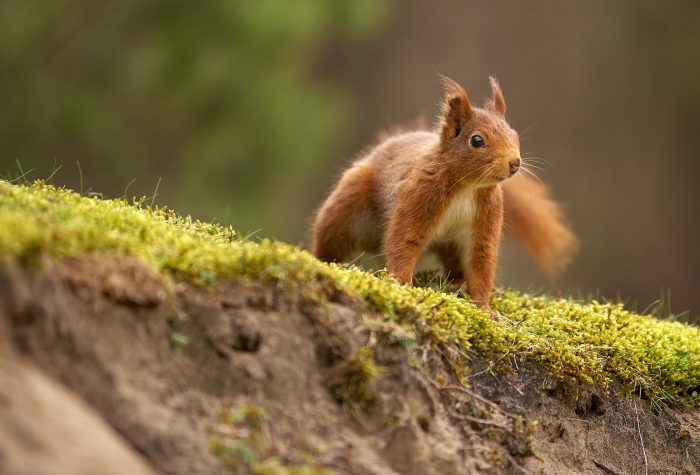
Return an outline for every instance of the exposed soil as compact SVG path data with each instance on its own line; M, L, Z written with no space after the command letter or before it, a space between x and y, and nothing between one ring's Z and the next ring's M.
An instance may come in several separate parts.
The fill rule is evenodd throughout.
M700 410L649 411L649 401L637 398L622 399L583 392L576 396L544 375L522 368L510 375L491 371L475 358L467 390L456 382L442 348L406 343L399 330L366 318L368 310L342 296L327 304L311 303L285 289L254 282L219 282L215 288L203 288L179 281L166 286L156 274L136 260L89 257L57 263L46 260L39 269L16 265L0 269L0 474L158 473L183 474L248 473L282 467L324 468L343 474L570 473L613 474L700 474ZM382 369L375 381L363 380L356 358L366 347Z

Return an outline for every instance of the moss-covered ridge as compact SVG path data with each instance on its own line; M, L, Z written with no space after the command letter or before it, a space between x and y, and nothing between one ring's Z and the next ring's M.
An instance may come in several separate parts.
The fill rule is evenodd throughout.
M137 257L166 275L173 274L207 284L228 278L254 278L274 281L288 289L319 299L336 290L361 299L387 319L406 325L420 338L448 345L459 355L475 354L501 365L509 365L513 362L528 362L547 369L555 377L602 387L617 379L627 391L642 389L651 399L659 401L698 403L700 388L700 329L676 322L661 321L627 311L619 304L587 303L509 292L493 297L492 304L505 318L496 323L465 299L433 289L402 286L392 279L337 265L324 264L295 246L266 240L255 242L241 240L231 228L191 220L166 209L144 207L143 203L82 197L75 193L38 182L28 186L17 186L0 181L0 260L31 262L44 253L59 258L89 254L129 255Z

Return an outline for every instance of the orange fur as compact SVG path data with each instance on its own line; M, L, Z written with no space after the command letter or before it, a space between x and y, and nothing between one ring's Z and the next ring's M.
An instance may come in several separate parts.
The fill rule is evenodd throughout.
M520 174L503 185L505 204L505 226L507 232L512 232L523 244L539 266L552 279L567 266L578 246L576 236L564 225L564 214L559 205L550 198L548 189L542 184L527 176Z
M416 263L425 251L436 252L449 275L458 282L465 282L473 301L482 308L489 309L488 299L494 287L504 216L510 226L534 255L538 263L548 272L562 268L572 248L573 235L561 224L561 211L548 197L545 188L521 179L502 188L502 183L517 171L521 162L518 136L505 121L506 104L498 82L491 77L492 96L484 108L473 107L464 89L449 78L443 78L446 93L437 130L402 133L388 137L352 165L344 174L317 214L313 228L312 251L319 258L328 261L342 261L358 250L383 252L389 272L402 282L411 284ZM483 137L483 146L473 140L474 135Z

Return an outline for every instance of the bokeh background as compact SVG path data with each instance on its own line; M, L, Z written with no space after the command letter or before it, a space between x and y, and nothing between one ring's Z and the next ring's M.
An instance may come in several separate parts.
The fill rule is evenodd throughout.
M14 176L32 169L29 178L47 177L59 166L54 182L79 189L79 161L84 187L107 197L153 195L160 180L156 201L198 218L232 224L243 233L306 244L312 214L344 167L383 130L422 119L431 124L441 92L438 72L462 82L475 102L486 98L490 73L500 78L509 108L509 122L524 134L522 150L549 162L539 174L565 206L583 245L573 265L553 287L623 299L641 310L664 294L675 312L688 310L692 321L700 316L700 176L700 3L694 0L661 3L643 0L569 2L542 0L523 2L445 0L431 3L418 0L214 0L203 3L181 0L21 0L0 0L0 170ZM500 283L522 289L553 289L516 244L508 243L500 268Z

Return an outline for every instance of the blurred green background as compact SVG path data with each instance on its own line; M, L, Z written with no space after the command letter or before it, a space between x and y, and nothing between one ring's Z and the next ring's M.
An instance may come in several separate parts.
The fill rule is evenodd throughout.
M79 189L78 160L85 187L109 197L153 194L159 181L157 202L198 218L232 224L242 232L305 245L312 214L344 167L383 130L421 119L431 124L441 94L438 72L462 82L476 103L488 94L488 74L498 76L505 91L511 125L524 133L522 150L549 162L540 175L566 207L583 244L578 258L553 289L576 288L626 300L642 309L670 291L672 310L700 314L697 284L700 280L700 192L695 171L700 155L700 2L685 0L664 4L642 0L571 2L544 0L525 2L443 0L431 3L415 0L166 1L0 0L0 171L18 175L18 161L31 178L45 177L62 164L54 182ZM506 243L498 282L521 289L552 289L516 244Z

